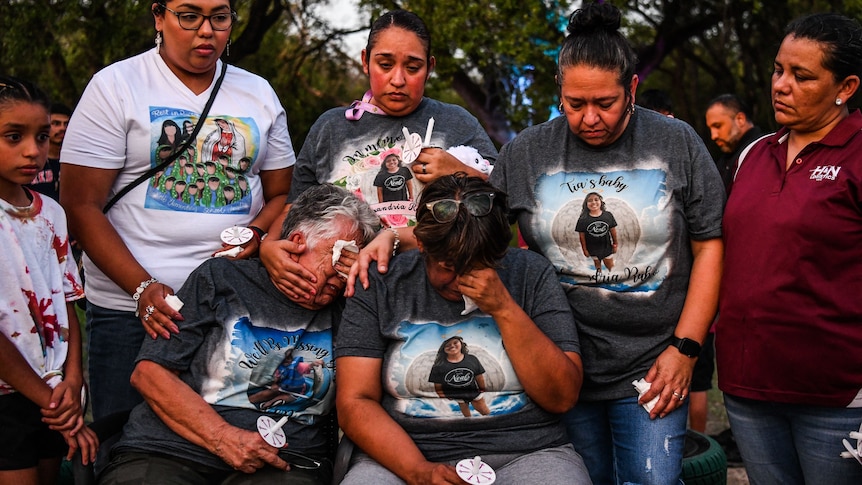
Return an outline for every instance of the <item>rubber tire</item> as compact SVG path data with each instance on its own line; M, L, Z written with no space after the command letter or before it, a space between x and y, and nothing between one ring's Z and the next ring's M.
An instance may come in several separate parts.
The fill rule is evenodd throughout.
M681 478L685 485L727 485L727 461L724 451L716 441L707 435L688 429L686 433Z

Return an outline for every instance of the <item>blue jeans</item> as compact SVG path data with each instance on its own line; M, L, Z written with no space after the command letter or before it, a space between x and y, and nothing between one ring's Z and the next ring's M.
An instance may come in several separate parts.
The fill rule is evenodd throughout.
M94 420L120 411L127 410L142 402L144 398L130 385L130 378L135 366L135 361L146 333L138 317L132 312L113 310L100 307L88 302L87 310L89 390Z
M739 448L751 484L779 484L787 485L802 484L857 485L862 484L862 466L854 459L840 458L840 453L845 450L841 440L845 438L855 447L856 441L848 437L849 431L858 431L862 418L862 408L837 408L778 403L740 398L725 394L724 400L733 435Z
M688 407L688 403L664 417L651 420L648 413L637 402L637 396L615 400L579 403L562 417L575 449L583 458L594 485L615 485L628 484L651 485L668 485L680 483Z

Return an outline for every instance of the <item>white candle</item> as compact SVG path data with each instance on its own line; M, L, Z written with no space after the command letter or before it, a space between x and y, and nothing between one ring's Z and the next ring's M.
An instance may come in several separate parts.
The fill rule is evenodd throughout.
M288 420L288 416L284 416L269 430L272 434L279 430L286 424Z
M405 138L405 144L407 143L410 138L410 134L407 128L406 127L402 127L402 132Z
M429 119L428 123L424 140L424 146L430 146L431 140L431 136L433 131L434 123L434 119L433 117L429 118Z
M478 475L481 468L482 462L480 456L476 456L472 462L473 467L472 470L473 475Z

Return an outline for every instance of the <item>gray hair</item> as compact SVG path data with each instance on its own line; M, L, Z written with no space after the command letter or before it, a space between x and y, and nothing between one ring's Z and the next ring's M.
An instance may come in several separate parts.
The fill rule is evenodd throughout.
M380 226L380 220L367 203L345 189L329 184L324 184L311 187L301 194L292 205L284 221L280 237L284 239L297 232L303 233L310 244L322 239L334 238L341 235L340 228L335 222L340 218L351 222L351 232L360 231L362 239L356 243L362 247L372 240Z

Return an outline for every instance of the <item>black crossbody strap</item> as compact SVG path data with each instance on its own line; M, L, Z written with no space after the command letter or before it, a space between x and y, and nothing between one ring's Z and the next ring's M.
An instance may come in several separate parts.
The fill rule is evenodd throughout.
M191 134L182 145L161 163L145 172L114 195L103 208L102 212L107 213L116 203L120 199L137 186L154 175L159 171L165 168L176 160L196 139L203 125L223 81L227 68L227 63L222 62L222 69L202 113Z

